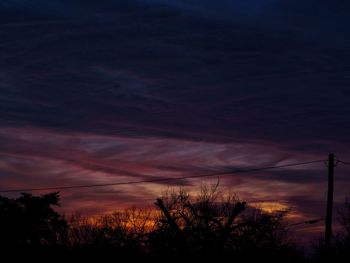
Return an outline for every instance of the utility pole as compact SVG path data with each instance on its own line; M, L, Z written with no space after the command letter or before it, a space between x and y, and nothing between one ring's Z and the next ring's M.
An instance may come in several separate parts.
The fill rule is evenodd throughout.
M325 227L325 245L327 250L329 251L331 247L332 229L332 224L333 206L333 202L334 182L334 154L329 154L328 165L328 183L327 204L326 218Z

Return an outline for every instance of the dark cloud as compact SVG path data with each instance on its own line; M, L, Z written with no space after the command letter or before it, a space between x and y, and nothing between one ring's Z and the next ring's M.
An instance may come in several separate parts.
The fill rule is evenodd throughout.
M116 5L113 10L100 9L99 16L86 16L74 15L57 19L48 23L44 21L6 24L1 27L2 41L1 72L1 117L3 125L28 125L115 134L145 136L154 135L158 136L230 141L239 138L260 138L272 140L291 140L310 139L345 140L350 132L347 117L349 113L348 98L346 87L349 83L349 51L340 49L331 49L326 45L306 41L289 32L281 32L228 22L216 22L210 19L199 19L160 7L143 10L136 5Z

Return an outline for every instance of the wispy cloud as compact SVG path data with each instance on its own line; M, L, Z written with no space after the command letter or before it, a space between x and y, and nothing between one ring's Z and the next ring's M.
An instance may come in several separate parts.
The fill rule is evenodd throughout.
M201 142L181 139L157 137L139 137L94 135L89 133L63 133L59 131L26 127L27 128L2 128L0 132L0 141L2 146L0 152L0 164L2 189L30 188L126 182L197 175L215 174L237 169L278 165L314 159L323 159L324 155L305 153L289 150L261 141L238 143ZM270 199L281 200L290 200L293 204L296 196L306 195L316 201L322 199L325 188L325 176L326 170L323 164L319 163L311 166L293 167L279 170L238 174L227 176L214 176L206 178L166 181L135 185L113 186L102 188L63 190L63 205L66 211L81 210L90 213L109 211L113 207L124 207L132 205L144 205L147 199L149 204L168 187L182 185L191 190L197 190L202 183L214 183L219 178L223 187L236 192L244 199L253 201ZM341 186L336 198L339 200L345 195L347 182ZM104 200L110 205L94 207ZM302 209L309 204L301 202L297 204Z

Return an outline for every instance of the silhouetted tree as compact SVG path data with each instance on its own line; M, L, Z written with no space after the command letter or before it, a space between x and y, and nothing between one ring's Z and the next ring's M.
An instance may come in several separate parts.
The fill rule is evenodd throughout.
M241 212L245 209L246 204L239 201L235 195L228 195L224 198L217 193L217 185L210 187L204 186L198 196L192 196L184 190L177 192L169 192L164 196L156 201L156 205L162 213L161 217L157 219L158 229L151 234L150 241L152 248L155 253L163 254L163 256L179 256L184 254L196 257L212 256L216 254L220 254L225 248L228 237L236 223L236 219Z
M192 196L184 190L169 192L161 198L157 199L156 205L163 214L156 220L158 227L150 236L150 244L152 252L163 258L169 258L183 257L195 259L221 259L229 257L239 262L250 260L261 260L265 259L276 262L282 261L295 262L301 261L303 257L287 238L287 229L282 222L287 211L278 211L274 213L266 213L258 209L252 209L244 202L240 201L235 194L223 193L218 193L218 185L210 187L204 186L198 196Z
M338 212L338 219L341 226L341 230L336 233L333 236L330 250L325 248L324 238L320 238L314 246L314 261L319 262L350 262L350 200L346 199L343 205Z
M82 258L90 259L94 257L101 259L101 257L111 258L119 258L128 256L130 258L136 259L147 252L147 244L148 234L153 231L155 226L154 221L151 217L152 210L148 209L142 209L132 208L114 212L113 214L96 217L83 217L78 215L74 215L69 222L69 242L72 253L70 254Z
M346 199L344 203L342 208L339 213L339 219L341 226L342 224L343 232L343 238L349 240L350 242L350 200L348 199Z
M13 199L4 197L0 197L0 244L2 248L27 245L35 246L42 245L51 245L61 243L67 226L65 221L51 206L59 206L59 193L56 192L40 196L34 196L30 194L23 193L20 198Z
M272 262L301 262L303 259L303 255L301 252L290 239L288 233L289 232L284 221L284 217L288 214L288 210L275 211L267 213L259 209L250 209L250 211L245 214L240 218L240 222L234 230L232 234L232 243L234 247L232 250L237 257L242 260L247 261L263 259Z
M283 221L286 211L278 211L274 213L266 213L259 209L253 208L242 201L233 193L219 193L218 184L213 186L203 186L199 194L192 195L182 189L178 191L169 191L162 197L156 200L156 208L119 210L112 214L98 217L82 217L76 214L67 222L52 208L59 205L59 194L55 193L39 196L24 194L15 199L0 197L0 251L8 250L10 255L32 255L37 262L39 254L42 258L49 257L51 261L53 254L57 260L67 259L87 260L98 259L120 259L124 258L160 261L168 261L184 259L189 260L222 260L229 257L233 262L244 262L254 260L267 260L271 262L300 262L304 259L296 251L288 239L287 230L284 225Z

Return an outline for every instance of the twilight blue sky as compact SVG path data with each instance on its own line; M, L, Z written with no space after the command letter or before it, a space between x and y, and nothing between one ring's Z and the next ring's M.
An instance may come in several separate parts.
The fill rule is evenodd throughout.
M256 0L242 1L157 0L133 1L102 0L98 1L69 0L1 0L0 5L0 183L2 189L25 187L55 186L113 182L197 174L234 168L267 166L326 158L329 152L335 152L341 159L349 160L350 132L350 36L348 28L350 4L341 0L329 1ZM324 206L326 170L322 164L265 173L234 176L221 179L224 187L230 187L244 198L281 200L294 208L296 216L313 217L322 216ZM130 205L144 203L144 199L152 198L166 188L166 183L128 187L63 192L63 205L68 209L96 213ZM339 203L348 193L350 182L347 176L349 169L340 165L337 171L336 199ZM182 183L190 188L197 186L201 182L189 180Z

